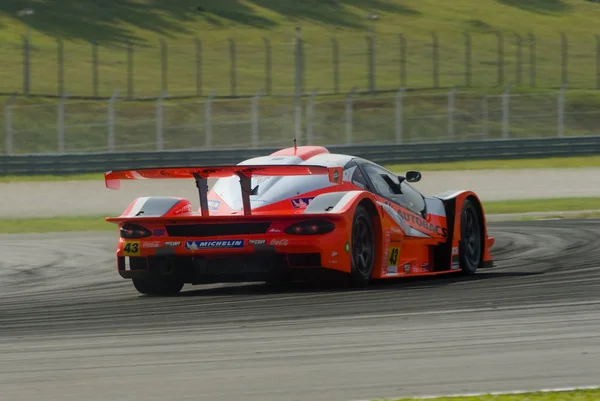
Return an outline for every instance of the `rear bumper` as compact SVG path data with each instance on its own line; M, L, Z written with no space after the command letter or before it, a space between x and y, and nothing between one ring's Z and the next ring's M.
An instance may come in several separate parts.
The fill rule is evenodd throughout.
M265 281L278 275L291 272L295 275L311 274L318 270L328 269L320 252L303 253L278 253L273 250L269 252L259 252L251 254L225 255L208 257L197 255L190 256L174 255L148 256L131 257L125 256L117 256L117 267L120 277L128 279L154 277L177 277L186 283L197 284L203 284L223 282L238 282Z

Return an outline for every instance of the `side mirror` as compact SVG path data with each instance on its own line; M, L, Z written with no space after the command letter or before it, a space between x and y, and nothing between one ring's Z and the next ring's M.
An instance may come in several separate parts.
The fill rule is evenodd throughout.
M419 182L421 179L421 173L417 171L408 171L406 174L406 178L407 182L411 182L411 183L415 182Z

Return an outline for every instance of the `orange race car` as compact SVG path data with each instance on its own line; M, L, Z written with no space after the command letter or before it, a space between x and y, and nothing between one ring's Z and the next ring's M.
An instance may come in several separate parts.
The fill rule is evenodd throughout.
M233 166L158 168L106 172L105 180L107 188L118 189L122 179L194 179L199 192L200 208L195 211L189 200L175 197L144 197L135 199L119 217L105 219L119 225L120 235L116 254L118 272L123 278L132 279L135 288L142 294L169 295L178 293L185 283L198 284L225 282L275 281L314 277L319 272L336 272L357 286L364 286L374 279L454 273L473 275L478 268L492 267L493 261L490 251L495 239L488 236L485 214L478 196L470 191L450 191L432 196L424 196L408 183L420 181L422 175L414 170L401 177L370 161L348 155L330 153L326 148L314 146L294 146L263 157L253 158ZM210 191L207 179L217 178Z

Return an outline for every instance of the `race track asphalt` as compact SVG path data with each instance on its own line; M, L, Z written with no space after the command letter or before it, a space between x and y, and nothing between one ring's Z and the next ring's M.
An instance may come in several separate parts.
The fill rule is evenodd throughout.
M0 237L0 400L209 400L280 401L297 400L342 401L398 396L497 391L600 384L600 221L553 221L491 223L490 231L498 239L494 253L498 267L481 271L472 278L444 277L379 283L360 291L299 285L287 290L275 290L262 284L189 287L175 298L139 297L129 282L117 276L114 265L115 234L82 233Z

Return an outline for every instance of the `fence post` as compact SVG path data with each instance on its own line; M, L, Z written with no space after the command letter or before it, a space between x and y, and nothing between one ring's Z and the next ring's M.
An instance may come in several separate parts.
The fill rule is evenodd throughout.
M114 104L117 99L119 95L119 91L115 91L109 100L108 105L108 122L107 120L108 128L108 148L109 152L115 152L115 145L116 141L115 134L115 125L114 108Z
M235 41L231 38L228 39L229 45L230 67L230 92L231 96L236 96L237 90L236 62L236 45Z
M294 47L294 94L297 96L303 93L303 79L302 40L302 35L300 27L296 27Z
M28 97L30 93L30 86L31 82L30 81L31 77L30 70L30 45L29 38L23 35L22 34L23 52L23 93Z
M212 148L212 102L215 95L213 91L208 97L204 104L205 108L204 112L205 116L205 146L208 150Z
M396 116L396 127L395 131L396 137L396 143L399 144L403 142L403 104L405 89L405 87L401 87L401 89L397 92L396 97L396 108L395 112Z
M93 94L94 98L98 96L98 88L99 84L98 69L98 46L96 42L92 40L91 44L92 48L92 78Z
M455 98L455 94L456 88L452 88L448 93L447 106L447 132L449 137L454 140L455 139L454 122Z
M502 130L504 139L509 139L509 130L510 108L510 85L508 85L502 95Z
M306 111L307 136L307 145L314 145L314 129L313 125L314 115L314 99L317 94L317 90L315 87L311 93L308 99Z
M64 93L60 98L58 105L57 128L58 153L65 153L65 135L64 124L65 104L68 94Z
M471 87L471 52L472 48L471 43L471 37L470 33L465 31L463 33L465 40L465 87Z
M166 94L163 91L156 101L156 150L160 151L164 150L164 112L162 103L164 98Z
M168 52L167 43L161 37L159 40L161 56L161 92L165 94L168 90Z
M564 125L565 103L565 93L566 85L562 85L558 92L557 103L557 109L558 107L557 114L557 137L564 137Z
M432 55L433 77L433 87L438 89L439 85L439 46L438 37L435 32L430 32L432 39Z
M561 37L561 44L562 66L562 85L567 85L568 83L568 40L566 34L562 31L560 35Z
M196 72L196 96L202 96L203 89L202 86L202 42L197 38L195 38L195 58L196 66L195 64Z
M401 88L406 88L406 62L407 56L406 39L403 33L398 34L400 45L400 84Z
M497 68L497 85L500 87L504 85L504 41L502 32L498 31L496 32L497 38L498 53Z
M488 95L483 95L482 100L482 106L481 104L482 110L483 126L485 139L489 139L489 102Z
M4 110L5 120L5 151L6 155L13 155L13 150L14 136L12 126L12 109L14 101L16 98L17 94L13 93L6 102Z
M376 70L375 59L375 45L374 40L372 36L365 36L367 44L367 55L368 87L371 94L374 94L376 90Z
M352 97L355 93L357 89L356 87L353 87L351 91L346 95L345 114L345 127L346 145L352 144L353 136L353 101Z
M293 97L294 107L293 105L294 111L293 124L294 134L296 141L300 141L302 132L302 110L301 95L296 93Z
M262 90L258 90L254 97L252 99L252 132L251 130L252 146L254 148L258 148L260 141L259 135L260 111L259 107L260 105L260 101Z
M57 79L58 83L57 91L59 96L62 96L64 93L64 48L62 40L59 38L57 41L57 70L58 75Z
M596 89L600 89L600 35L595 35L596 41Z
M533 33L528 33L529 45L529 54L530 58L529 62L530 66L530 87L536 87L536 81L535 83L536 77L536 41L535 37Z
M127 74L128 92L128 97L131 98L134 96L133 73L133 44L129 41L127 41L127 60L128 70Z
M332 53L332 61L333 73L334 93L339 95L340 85L340 73L339 69L340 65L339 58L339 45L337 39L331 37Z
M516 72L515 70L516 76L516 84L517 86L521 86L522 80L522 39L519 33L514 33L516 42Z
M91 41L90 43L92 47L92 93L94 97L98 97L98 43L95 41Z
M265 49L265 83L266 93L269 97L272 93L272 51L270 42L268 38L263 38Z

